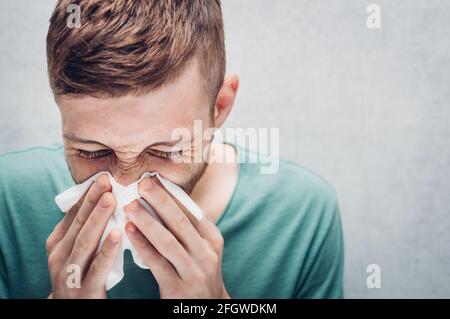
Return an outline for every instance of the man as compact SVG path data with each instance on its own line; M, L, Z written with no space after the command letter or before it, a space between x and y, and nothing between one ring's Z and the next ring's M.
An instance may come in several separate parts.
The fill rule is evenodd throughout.
M167 0L125 1L88 0L80 2L80 28L68 28L67 9L74 1L60 0L52 16L47 38L47 54L50 85L61 114L64 144L13 152L0 157L0 297L5 298L37 297L64 298L331 298L342 297L343 244L338 205L334 191L325 181L307 169L282 160L275 174L261 174L262 156L232 144L212 143L212 128L220 128L231 111L240 83L236 74L225 75L225 53L222 15L219 1L204 0L184 1ZM158 223L137 200L124 207L127 217L126 234L112 229L97 254L101 236L116 204L107 175L100 174L80 201L64 216L56 206L53 197L75 183L81 183L100 171L108 171L119 184L127 185L137 180L145 172L156 172L182 187L201 208L206 218L195 220L155 179L146 177L139 184L139 193L156 211L163 223ZM123 236L127 236L149 269L141 269L134 264L128 252L125 256L125 276L119 284L106 292L105 280L118 253ZM73 287L67 283L71 264L80 267L81 285ZM191 139L179 138L173 133L182 128L193 134ZM196 120L202 123L202 135L194 134ZM232 158L227 161L210 161L211 158ZM254 156L258 160L245 162L240 160ZM201 161L192 161L202 153Z

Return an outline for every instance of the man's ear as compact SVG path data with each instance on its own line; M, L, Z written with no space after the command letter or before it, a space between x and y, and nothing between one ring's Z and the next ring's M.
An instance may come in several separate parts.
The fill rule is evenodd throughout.
M214 127L219 128L223 125L233 107L237 94L239 87L239 78L237 74L234 73L226 76L217 97L215 106L214 111Z

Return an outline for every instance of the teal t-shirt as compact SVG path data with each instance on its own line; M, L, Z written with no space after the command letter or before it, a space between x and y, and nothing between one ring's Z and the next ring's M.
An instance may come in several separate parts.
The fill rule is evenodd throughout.
M281 160L278 172L270 175L261 174L262 161L253 162L247 159L255 159L257 154L238 147L238 156L248 161L239 164L238 181L230 202L216 223L224 238L224 247L222 269L225 286L232 298L342 298L342 284L344 256L343 239L338 204L334 190L321 178L307 169L296 164ZM0 298L46 298L51 291L45 245L46 239L63 216L53 200L56 195L74 184L67 166L62 145L58 144L8 153L0 156ZM125 261L125 275L122 281L107 292L109 298L159 298L159 291L157 283L149 270L142 269L134 264L130 254L126 250Z

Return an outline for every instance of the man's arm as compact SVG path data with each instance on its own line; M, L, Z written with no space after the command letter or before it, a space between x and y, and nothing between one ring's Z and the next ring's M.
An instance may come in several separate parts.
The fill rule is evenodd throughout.
M0 299L5 299L10 298L10 294L8 286L8 278L6 269L6 264L4 254L2 247L2 238L0 238ZM6 222L4 219L8 212L6 203L4 199L5 198L4 193L3 187L3 183L0 183L0 234L6 234L5 228L6 226ZM0 181L4 180L3 179L3 175L0 170ZM0 165L1 167L1 162Z
M337 202L333 209L322 213L321 224L318 228L310 252L308 261L305 265L304 274L298 285L295 298L315 298L319 299L336 298L343 298L343 280L344 258L344 243L341 222L339 212L339 208Z
M4 260L3 254L0 247L0 299L5 299L10 298L9 291L7 283L7 281L6 266Z

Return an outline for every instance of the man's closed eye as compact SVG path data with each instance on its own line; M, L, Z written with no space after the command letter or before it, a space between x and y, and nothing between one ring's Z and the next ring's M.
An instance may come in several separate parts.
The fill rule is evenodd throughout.
M79 156L83 158L93 160L108 156L113 154L113 151L108 149L95 151L88 151L79 149L78 152ZM151 155L159 158L166 159L173 159L182 156L183 152L183 150L174 151L166 152L158 150L150 149L146 151L146 152Z

